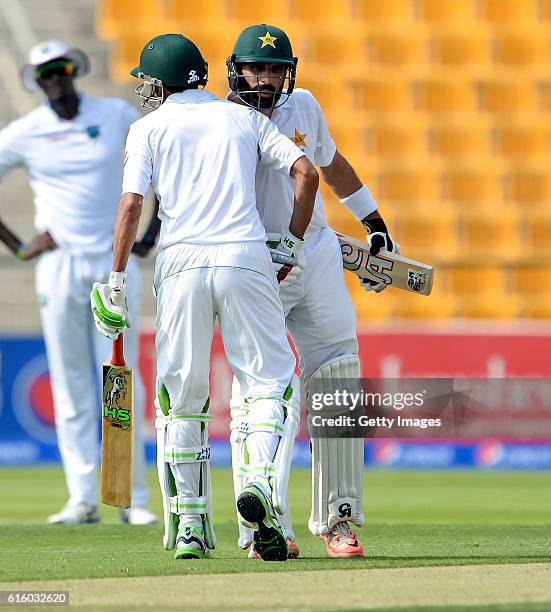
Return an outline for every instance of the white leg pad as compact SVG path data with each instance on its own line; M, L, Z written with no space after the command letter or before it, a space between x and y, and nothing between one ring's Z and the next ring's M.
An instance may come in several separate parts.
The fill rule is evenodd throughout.
M179 515L201 515L206 543L208 548L215 549L216 539L213 526L212 499L212 494L210 470L210 448L208 444L208 435L207 424L210 416L204 413L195 415L165 415L162 410L158 409L155 424L157 431L157 464L163 502L163 514L165 530L163 540L164 547L168 550L175 548L179 522ZM174 423L180 421L201 422L201 446L186 447L167 444L167 429ZM176 481L173 471L178 469L178 464L191 464L200 463L199 482L199 490L195 497L178 494Z
M325 534L339 522L348 521L360 527L365 523L362 501L363 495L364 443L362 438L312 438L312 510L308 525L311 532L317 536ZM315 392L330 393L334 388L333 381L340 379L359 379L360 371L359 358L354 355L347 355L332 360L313 373L307 384L307 389L310 394L310 386L315 385Z

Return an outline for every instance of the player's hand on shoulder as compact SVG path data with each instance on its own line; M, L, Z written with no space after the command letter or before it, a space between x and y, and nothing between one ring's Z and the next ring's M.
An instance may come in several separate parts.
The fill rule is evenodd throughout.
M371 256L377 256L382 249L392 253L400 254L400 245L391 238L385 222L377 211L362 220L362 224L367 231L367 235L366 240L370 248L369 251ZM360 285L367 291L372 291L379 293L385 289L388 285L383 281L376 281L366 278L360 278Z
M94 317L94 322L97 329L101 334L114 341L126 326L130 328L131 324L125 292L126 272L111 272L108 283L103 283L95 282L90 295L92 312Z
M267 243L278 282L281 287L287 287L299 279L304 267L304 256L302 252L304 241L297 238L290 233L280 234L267 233L268 241Z
M18 258L27 261L34 259L44 252L49 250L53 250L57 248L57 245L51 235L47 231L35 236L30 242L25 245L21 245L21 246L17 253Z

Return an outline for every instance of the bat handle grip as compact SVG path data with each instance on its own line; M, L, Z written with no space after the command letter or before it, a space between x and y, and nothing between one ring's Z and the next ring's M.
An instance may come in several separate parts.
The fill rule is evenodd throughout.
M123 334L121 333L116 340L113 341L112 346L112 354L111 363L115 366L124 366L126 363L124 358L123 349Z

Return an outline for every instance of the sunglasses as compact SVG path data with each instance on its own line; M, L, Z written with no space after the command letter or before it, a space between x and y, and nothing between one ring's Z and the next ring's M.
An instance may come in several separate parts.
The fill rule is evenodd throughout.
M46 80L54 76L62 76L73 75L75 72L75 67L71 63L63 61L59 61L55 62L51 62L37 68L36 73L36 78L46 79Z

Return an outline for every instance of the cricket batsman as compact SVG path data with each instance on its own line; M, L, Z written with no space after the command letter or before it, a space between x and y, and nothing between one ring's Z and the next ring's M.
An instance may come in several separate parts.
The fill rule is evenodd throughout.
M336 236L326 222L321 195L317 193L314 211L297 264L291 268L281 265L275 247L283 240L292 213L293 183L292 178L273 172L261 159L256 176L257 206L269 239L288 328L298 352L302 380L307 392L312 384L331 385L334 379L360 379L355 310L344 279L341 251ZM320 169L323 178L340 200L365 227L372 254L377 254L381 248L397 251L368 188L362 184L352 167L338 151L329 131L320 105L310 91L295 88L297 61L288 37L280 28L261 23L241 31L227 62L231 101L254 108L265 115ZM312 438L312 504L309 528L314 535L323 538L330 557L347 557L364 556L363 546L349 524L361 527L365 521L362 506L363 484L363 440L352 438L320 439ZM241 418L248 408L248 399L234 383L231 403L234 480L238 491L242 477L239 464L243 439L239 434ZM299 556L288 509L281 518L291 555ZM239 545L245 549L252 545L248 556L258 558L250 531L240 524ZM368 291L382 292L386 285L361 278L362 286Z
M229 103L202 89L207 84L207 64L196 45L181 34L165 34L150 40L141 51L140 64L131 73L143 82L137 89L147 106L157 109L131 126L127 140L123 187L115 233L113 267L109 284L94 284L93 311L111 337L117 336L127 315L126 308L113 305L110 291L127 287L126 263L136 234L144 195L151 184L160 201L161 229L154 278L157 305L156 334L158 390L158 469L163 500L165 526L164 547L175 550L175 559L208 558L215 546L210 474L210 448L208 444L210 350L216 320L219 324L225 351L243 396L250 398L240 429L247 447L243 486L236 501L241 520L254 530L252 536L259 555L266 560L286 560L288 547L275 511L285 494L294 435L287 415L296 411L298 392L294 374L295 361L287 339L276 275L266 243L266 236L256 207L255 176L259 161L293 183L291 213L276 251L287 265L299 264L304 235L313 211L318 182L317 172L306 156L263 115L250 108ZM275 208L285 203L273 201ZM280 481L273 474L282 473Z

